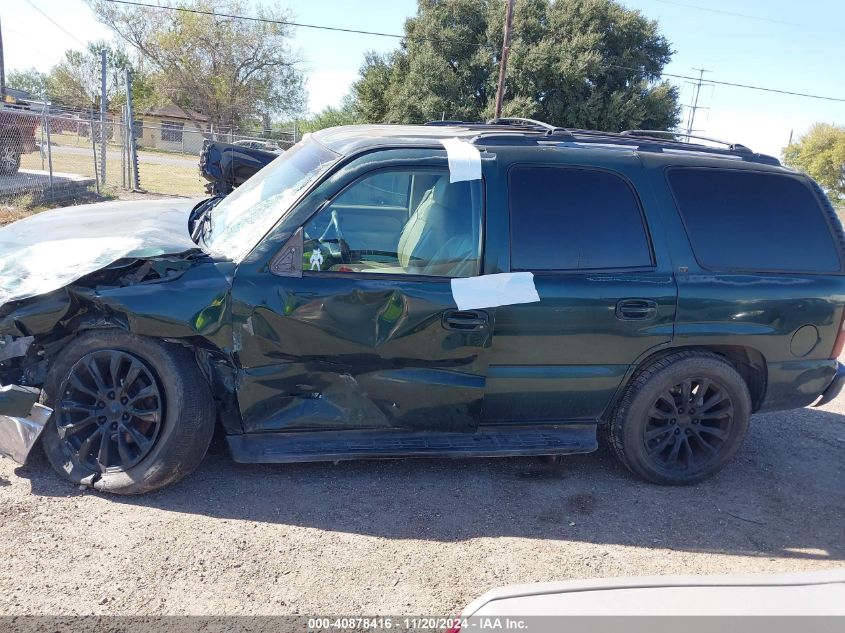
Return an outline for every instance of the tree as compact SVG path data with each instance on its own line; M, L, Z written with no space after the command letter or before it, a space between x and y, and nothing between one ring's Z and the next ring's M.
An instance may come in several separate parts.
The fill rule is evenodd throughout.
M107 102L117 106L125 100L124 69L133 67L126 52L105 41L88 42L85 51L67 50L62 60L52 68L46 78L47 96L51 99L65 105L88 109L92 107L99 108L101 96L101 71L100 50L106 50L107 72Z
M347 95L344 99L340 107L327 106L318 113L302 121L300 128L303 133L314 132L325 128L360 123L361 119L351 95Z
M267 119L270 114L299 113L304 109L305 93L298 61L291 51L291 28L283 23L288 15L283 11L257 8L257 17L276 22L241 20L214 16L206 13L249 14L248 5L241 0L187 0L179 5L205 13L119 5L103 0L86 0L97 18L138 51L142 59L150 65L151 80L157 93L190 114L191 109L205 114L216 127L233 127L246 120Z
M796 142L789 144L783 151L784 162L788 165L806 172L822 186L833 203L837 205L845 204L845 127L824 123L816 123Z
M7 87L24 91L34 98L39 98L46 94L47 90L47 76L34 68L27 69L29 70L11 71L6 75L6 83Z
M679 122L678 90L659 78L673 51L666 39L659 34L657 23L611 0L517 0L503 114L540 119L559 126L615 130L637 128L670 129ZM417 15L405 22L405 39L399 49L386 55L368 54L354 88L357 109L367 121L418 122L433 119L477 120L492 117L504 21L504 0L419 0Z

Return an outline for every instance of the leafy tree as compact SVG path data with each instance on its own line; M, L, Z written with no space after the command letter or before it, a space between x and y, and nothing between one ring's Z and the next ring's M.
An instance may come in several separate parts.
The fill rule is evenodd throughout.
M274 23L232 19L197 13L120 5L103 0L86 0L97 18L138 51L142 59L150 65L151 82L158 94L187 111L196 110L206 115L216 127L235 127L246 121L267 119L270 114L300 113L304 106L304 89L298 61L291 50L291 28L279 22L288 18L284 11L258 7L257 16L278 21ZM249 6L243 0L185 0L180 6L206 12L249 14Z
M339 107L328 106L318 113L308 118L301 122L300 128L303 133L312 132L330 127L355 124L361 122L361 118L354 101L348 94L344 99L342 105Z
M34 98L39 98L47 93L47 76L34 68L18 71L10 71L6 76L6 83L7 87L25 91Z
M784 162L788 165L806 172L824 188L832 202L839 205L845 204L845 127L824 123L816 123L796 142L789 144L783 151Z
M677 125L679 112L677 89L659 80L663 67L669 62L672 52L669 42L659 33L657 24L611 0L517 0L515 11L503 114L540 119L559 126L617 130L634 128L667 129ZM368 54L354 89L358 110L365 121L416 122L433 119L481 120L493 114L504 20L504 0L419 0L417 15L405 22L405 39L399 49L387 55Z
M129 57L124 51L104 41L89 42L85 51L67 50L62 60L52 68L46 78L46 91L49 98L62 104L83 108L99 108L101 96L101 72L100 51L105 49L107 64L107 101L114 106L125 101L124 69L132 67Z

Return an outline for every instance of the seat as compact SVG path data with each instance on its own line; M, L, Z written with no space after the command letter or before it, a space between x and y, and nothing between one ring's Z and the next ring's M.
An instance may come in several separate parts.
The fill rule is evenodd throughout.
M426 194L402 230L397 248L397 257L400 265L407 273L452 276L452 268L473 256L472 235L471 201L468 183L449 183L448 176L442 176Z

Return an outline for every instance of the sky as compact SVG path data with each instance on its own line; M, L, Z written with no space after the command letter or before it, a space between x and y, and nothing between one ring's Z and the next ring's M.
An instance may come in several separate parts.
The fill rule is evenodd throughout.
M681 75L697 75L696 68L706 68L705 79L747 84L845 99L845 70L841 67L845 51L845 1L833 0L729 0L622 0L622 4L658 22L662 34L671 42L675 54L664 72ZM747 145L754 150L777 155L793 133L798 137L817 121L845 124L845 102L833 102L718 85L702 87L695 127L699 134ZM80 41L112 38L110 32L95 20L83 0L0 0L0 6L7 71L32 67L45 71L58 61L66 48L81 48ZM299 28L295 32L295 45L306 72L310 111L316 112L328 105L338 105L357 75L367 50L390 51L398 45L397 39ZM416 12L416 0L263 0L290 9L292 19L300 22L401 34L404 20ZM683 80L673 79L680 89L683 103L690 103L693 88ZM34 4L71 33L65 33L35 9Z

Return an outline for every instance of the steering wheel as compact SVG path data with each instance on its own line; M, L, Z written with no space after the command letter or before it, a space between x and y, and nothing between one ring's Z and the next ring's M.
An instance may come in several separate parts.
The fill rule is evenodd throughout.
M329 223L318 241L323 242L328 241L327 236L331 228L334 228L334 231L341 254L341 263L352 263L352 254L348 244L345 240L340 225L337 211L333 208L331 211L331 219Z

